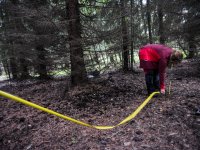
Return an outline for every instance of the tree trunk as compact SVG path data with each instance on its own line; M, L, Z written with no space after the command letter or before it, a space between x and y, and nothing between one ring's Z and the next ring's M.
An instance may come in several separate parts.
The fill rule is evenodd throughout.
M6 75L8 75L8 78L11 79L10 69L9 68L8 59L5 59L5 55L6 56L4 52L2 52L2 59L1 57L2 61L3 69L4 70Z
M152 37L151 24L151 20L150 7L150 0L147 0L147 17L148 29L149 39L149 43L152 44L153 42Z
M145 15L144 10L145 10L143 4L143 0L140 0L140 7L141 11L140 9L141 13L141 17L142 21L141 22L143 25L143 27L145 35L147 34L147 28ZM132 0L131 0L131 2L132 4Z
M30 77L29 74L28 69L27 62L24 58L20 58L19 62L20 60L20 72L21 76L20 74L20 79L28 79Z
M74 86L81 84L87 81L86 69L85 66L83 53L83 49L81 43L81 31L80 14L78 0L66 0L66 7L68 22L68 30L69 38L70 52L71 70L71 84Z
M188 43L189 51L188 50L189 53L187 58L193 58L195 56L196 48L195 41L194 40L194 36L193 35L189 35L188 39Z
M36 47L37 55L37 71L39 75L39 78L42 79L48 79L49 77L47 73L46 61L45 54L46 52L43 45L39 45Z
M123 0L121 0L122 20L121 19L122 23L122 40L123 50L122 54L123 58L123 69L124 71L128 71L128 59L129 55L128 46L128 41L127 26L125 14L125 8L124 4L125 6L125 1Z
M18 73L17 64L16 60L14 56L15 56L13 50L11 50L10 61L10 65L9 63L10 67L10 71L12 75L12 79L16 80L17 78L18 80Z
M159 27L158 36L159 34L159 40L161 44L165 44L165 37L164 33L163 18L163 7L160 1L158 3L158 13Z
M98 69L101 70L101 66L99 61L98 56L99 55L97 51L96 53L96 46L94 44L94 60L96 63L97 66L98 64Z
M131 55L130 60L131 58L130 63L130 67L132 71L133 69L133 63L135 62L134 57L133 43L134 41L134 31L133 22L134 24L133 15L133 1L131 0Z

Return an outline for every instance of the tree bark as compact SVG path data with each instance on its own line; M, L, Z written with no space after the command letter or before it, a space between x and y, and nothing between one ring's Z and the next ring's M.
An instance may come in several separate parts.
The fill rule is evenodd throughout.
M10 58L10 63L9 61L10 65L9 63L10 67L10 71L12 75L12 79L16 80L17 78L18 80L18 72L16 58L14 57L15 55L13 50L11 49L9 50L11 51Z
M160 1L158 3L158 13L159 27L158 36L159 34L159 40L161 44L165 44L165 37L164 33L163 18L163 7Z
M131 58L130 63L130 67L132 71L133 69L133 63L135 62L134 57L134 49L133 51L134 47L133 49L134 35L134 29L133 22L134 24L133 13L133 5L134 5L132 0L130 0L131 2L130 1L131 5L131 46L130 44L131 48L131 55L130 60Z
M20 79L26 79L30 78L29 72L28 71L28 67L26 59L22 58L20 58L19 62L20 60L20 72L21 76L20 74Z
M49 79L49 77L47 71L46 61L45 54L46 52L43 45L39 45L36 47L37 55L37 69L39 76L40 79Z
M188 49L189 54L188 52L188 57L186 58L193 58L195 56L196 48L197 48L195 44L194 37L193 35L189 35L188 39L188 43L189 51Z
M80 16L80 12L79 7L78 0L66 0L66 7L68 23L68 28L70 51L71 70L71 85L74 86L81 84L86 82L87 80L86 70L84 61L83 50L81 43L81 29Z
M143 23L143 25L145 36L147 33L147 25L146 24L147 22L145 16L145 12L144 14L145 10L144 12L145 8L144 10L145 7L143 5L143 0L140 0L140 4L141 18L141 23ZM132 3L132 0L131 1Z
M153 43L152 36L151 22L151 18L150 9L150 0L147 0L147 18L148 28L149 42L151 45Z
M125 1L123 0L121 0L122 20L121 19L122 25L122 40L123 50L122 55L123 53L122 57L123 55L123 69L124 71L128 71L128 59L129 55L128 46L128 40L127 27L125 11L125 7L124 4L125 6Z

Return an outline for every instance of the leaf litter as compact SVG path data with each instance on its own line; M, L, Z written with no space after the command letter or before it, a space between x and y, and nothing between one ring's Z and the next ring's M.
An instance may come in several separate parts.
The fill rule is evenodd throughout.
M200 149L200 117L195 115L195 112L200 105L200 63L197 61L187 60L175 68L168 70L166 82L167 92L167 96L159 96L152 99L148 105L131 121L126 124L110 130L97 130L81 126L27 106L1 97L0 104L0 148L4 150L18 149L21 150L36 150L40 149L63 150L129 150L167 150L171 149L190 150L196 150ZM138 68L137 73L130 72L124 73L120 71L112 73L111 75L93 79L87 85L71 88L62 96L67 85L67 81L63 79L58 80L45 81L29 80L21 82L12 82L4 81L2 85L1 90L5 91L23 98L42 106L79 120L95 125L115 125L121 121L136 109L147 97L145 87L144 76L142 71Z

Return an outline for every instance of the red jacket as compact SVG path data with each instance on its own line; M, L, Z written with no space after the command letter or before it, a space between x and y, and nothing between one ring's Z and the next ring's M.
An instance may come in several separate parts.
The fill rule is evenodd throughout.
M142 47L139 51L140 67L144 69L144 71L155 69L158 70L160 79L160 88L163 89L165 88L164 79L165 81L165 74L166 68L170 59L170 57L172 53L172 49L164 45L158 44L149 44L147 45Z

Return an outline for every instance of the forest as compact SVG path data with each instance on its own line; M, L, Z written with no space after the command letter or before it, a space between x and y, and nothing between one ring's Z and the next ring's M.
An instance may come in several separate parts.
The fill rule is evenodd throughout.
M0 150L42 150L46 149L55 150L59 149L68 150L175 150L196 150L200 149L200 60L200 2L195 0L77 0L0 0ZM139 53L140 48L148 44L161 44L182 52L183 56L182 62L166 70L166 93L149 96L146 91L145 74L140 66ZM45 112L17 102L1 93L2 91L14 95L32 103L93 126L114 126L138 109L145 100L149 99L148 103L138 112L136 116L123 124L107 130L100 130L81 125L75 122Z

